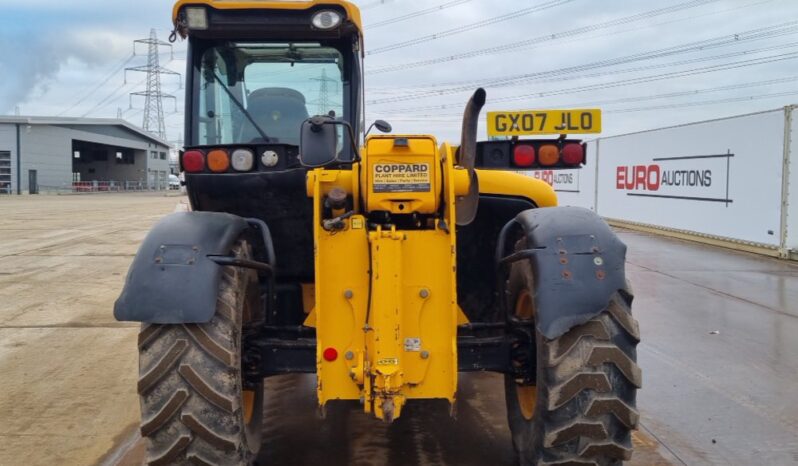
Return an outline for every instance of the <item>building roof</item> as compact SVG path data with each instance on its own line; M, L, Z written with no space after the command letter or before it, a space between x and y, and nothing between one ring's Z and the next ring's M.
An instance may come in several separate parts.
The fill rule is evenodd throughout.
M59 126L63 125L78 126L115 126L122 127L140 136L145 139L166 147L171 147L170 143L122 119L110 118L89 118L67 117L29 116L4 116L0 115L0 124L15 124L38 125Z

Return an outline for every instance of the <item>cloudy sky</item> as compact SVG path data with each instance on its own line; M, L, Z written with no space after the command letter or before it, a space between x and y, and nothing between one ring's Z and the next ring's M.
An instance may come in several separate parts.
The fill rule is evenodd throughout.
M367 118L383 118L393 123L396 132L431 132L448 139L457 139L462 108L473 87L484 86L488 92L488 109L499 110L552 108L599 107L604 110L604 134L616 134L767 109L798 103L798 0L360 0L366 27ZM138 0L132 9L127 1L0 0L0 114L114 117L119 113L134 124L142 125L143 97L129 98L129 92L144 91L144 73L124 73L124 68L145 65L147 52L141 45L133 55L133 40L148 36L152 27L165 40L170 30L171 2L160 0ZM162 89L179 97L176 104L166 101L168 139L177 141L182 132L182 90L176 77L165 76ZM177 42L172 57L168 48L162 48L161 65L183 73L185 44Z

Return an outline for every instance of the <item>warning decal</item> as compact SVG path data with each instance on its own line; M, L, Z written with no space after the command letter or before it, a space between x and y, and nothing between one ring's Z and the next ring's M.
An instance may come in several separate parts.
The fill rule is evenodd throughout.
M430 164L426 163L378 163L373 165L373 192L378 193L424 192L431 192L431 181Z

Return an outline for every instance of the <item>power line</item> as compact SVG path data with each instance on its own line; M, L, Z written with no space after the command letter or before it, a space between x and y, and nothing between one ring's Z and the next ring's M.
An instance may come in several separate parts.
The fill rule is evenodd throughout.
M625 56L551 70L499 78L489 78L477 80L462 81L451 87L434 89L371 100L366 103L374 105L447 95L471 90L476 86L487 87L485 86L504 87L525 84L531 81L538 81L547 78L571 75L570 79L578 79L597 75L585 76L578 73L590 70L649 60L698 51L708 50L740 44L749 41L767 39L798 33L798 20L777 25L713 38ZM688 64L694 61L677 62L623 70L598 75L623 73ZM724 55L700 58L696 61L705 61L755 53L773 49L772 47L758 50L751 50ZM794 46L794 43L786 46Z
M567 76L561 76L556 79L544 79L535 81L548 82L558 82L575 80L598 77L611 76L658 69L668 68L705 62L739 57L756 55L761 53L798 47L798 41L770 46L716 55L683 60L659 64L655 64L611 71L603 71L587 74Z
M506 52L514 49L536 45L612 27L626 24L705 5L720 0L691 0L679 4L647 11L641 13L556 33L543 35L530 39L460 53L448 56L393 65L367 70L369 75L403 70L436 64L445 63L480 56Z
M476 87L490 87L495 88L512 87L522 85L527 85L532 82L560 82L594 77L611 76L654 69L667 68L676 66L756 54L764 52L789 48L798 46L798 41L754 49L748 49L724 54L643 66L628 68L601 71L589 74L568 73L568 68L563 68L537 73L525 79L511 82L483 80L470 82L462 81L457 83L465 83L461 86L439 89L429 89L433 86L398 87L390 89L369 89L368 94L386 94L391 96L366 102L369 104L380 105L397 96L401 96L397 101L416 100L416 96L420 98L438 97L461 92L471 92ZM418 93L408 94L412 89L419 89ZM585 68L586 71L592 68Z
M412 39L376 48L366 52L366 55L372 55L382 53L412 46L438 39L462 33L525 16L529 14L560 6L575 1L573 0L550 0L550 1L531 7L521 9L502 15L490 18L462 26L446 30L441 32Z
M582 92L596 90L600 90L617 87L683 77L742 68L764 64L784 61L798 58L798 52L790 52L775 55L708 66L656 75L633 78L606 83L564 89L540 93L535 93L501 98L494 101L513 101L543 94L546 96L567 94L573 92Z
M798 81L798 76L789 76L791 77L780 78L762 81L751 82L694 90L673 92L655 95L651 95L631 97L600 101L592 101L589 105L611 105L621 103L627 103L651 100L666 99L699 95L709 93L743 89L754 87L767 86L779 84L790 83ZM581 104L570 104L565 107L570 107L589 106L582 102Z
M125 66L131 62L137 55L134 53L125 59L113 68L112 72L96 85L87 93L67 109L59 113L57 116L61 116L85 102L90 97L94 96L97 91L106 84L121 71L125 70ZM102 99L87 111L82 114L81 117L85 117L98 109L107 107L107 102L111 103L118 99L119 95L112 100L107 100L110 98L126 84L126 80L122 85L120 85L113 90L103 99ZM179 51L177 53L185 52L185 50ZM137 84L144 83L142 81ZM164 53L159 54L164 56Z
M658 26L663 26L689 20L694 21L698 18L728 13L745 8L749 8L776 1L777 0L758 0L751 3L722 10L714 10L697 15L693 14L685 17L672 19L651 24L644 24L628 28L591 35L585 38L579 37L573 37L561 43L566 44L573 42L582 42L586 40L597 39L640 30ZM370 90L372 94L378 93L389 94L404 94L406 89L418 89L446 87L461 84L468 82L478 82L475 80L470 81L456 81L442 82L431 84L406 87L393 87L386 89ZM536 46L528 46L522 48L525 51L538 47ZM507 52L519 52L522 50L509 50ZM372 74L370 70L368 74Z
M581 108L595 106L603 106L648 101L652 100L669 99L692 96L725 91L744 89L755 87L768 86L789 83L798 82L798 76L785 77L761 81L750 82L707 88L665 93L653 95L647 94L647 95L600 100L592 100L573 103L560 104L559 107L564 108ZM448 117L452 120L458 119L462 117L462 113L447 113L443 114L431 114L411 115L407 118L437 118Z
M125 81L113 90L104 98L99 101L80 117L85 117L92 113L103 109L115 102L125 94L124 88L128 86L129 84L125 78ZM131 88L132 89L138 88L140 85L144 84L147 79L145 76L145 78L133 84ZM178 89L182 89L182 82ZM158 55L163 55L166 53L161 53ZM133 108L131 107L125 111L127 111Z
M393 0L376 0L369 3L365 3L365 4L358 6L361 11L370 9L381 6L387 3L389 3Z
M504 102L546 97L574 93L599 90L632 85L709 73L744 68L753 66L790 60L798 58L798 51L768 56L759 58L737 61L684 70L626 79L604 83L531 93L491 99L491 102ZM386 112L399 113L450 108L461 105L459 104L443 104L445 105L419 107L387 110Z
M129 83L123 83L93 107L82 116L84 117L91 113L93 113L103 109L114 103L126 94ZM146 82L146 76L145 78L133 84L129 89L135 89L137 88Z
M556 82L580 79L611 76L655 69L670 68L697 63L757 54L764 52L792 48L798 46L798 41L785 44L778 45L756 49L752 49L719 55L665 63L618 70L600 72L596 73L556 77ZM535 81L549 82L554 81L553 77L546 76L545 78L535 79ZM466 87L465 89L470 91L474 87ZM443 108L450 105L445 104L438 108ZM458 102L455 106L460 106Z
M707 105L715 104L730 103L758 100L789 96L798 95L798 91L794 90L785 92L755 95L713 100L690 102L675 104L634 108L611 110L606 113L626 113L646 111L668 109L682 108Z
M56 116L62 116L81 104L88 98L94 94L97 90L106 84L118 73L124 69L124 67L132 61L136 54L132 54L124 59L117 65L115 65L110 74L109 74L84 95L69 107L62 111Z
M612 114L632 113L657 110L696 107L728 103L734 103L761 100L798 95L798 91L792 90L783 92L743 96L729 98L687 102L683 103L622 109L604 111L603 113ZM462 115L452 115L451 118L441 118L443 115L430 118L412 117L396 117L391 119L394 121L403 121L425 123L435 122L459 124Z
M436 88L463 85L484 85L488 83L494 85L513 85L517 82L537 81L539 76L553 74L558 76L595 68L597 64L610 65L625 64L652 58L659 58L697 51L702 51L745 43L751 41L776 38L797 33L798 29L798 20L730 34L726 34L712 38L634 54L618 58L614 58L542 72L526 73L499 78L490 78L440 83L428 87Z
M117 93L125 88L129 84L125 83L122 83L104 98L99 101L91 108L81 115L81 118L85 118L85 117L99 109L103 108L109 104L117 100L122 95L117 95ZM144 83L143 79L139 84Z
M440 11L466 3L470 2L472 0L455 0L425 9L413 12L400 16L369 24L366 26L366 30L376 29L380 27L415 18Z

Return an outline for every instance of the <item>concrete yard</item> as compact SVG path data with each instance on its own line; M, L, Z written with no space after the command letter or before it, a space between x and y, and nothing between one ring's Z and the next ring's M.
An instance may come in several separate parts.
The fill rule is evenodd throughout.
M115 322L111 308L122 286L126 272L139 243L156 219L174 210L180 199L173 195L114 195L0 197L0 465L84 465L96 463L137 427L139 412L135 384L137 379L136 324Z
M186 199L175 195L116 195L0 197L0 465L43 465L140 464L143 446L137 434L139 411L135 387L137 375L136 337L138 325L114 321L111 311L136 248L152 224ZM798 465L798 264L630 231L619 232L629 247L627 272L635 291L634 311L641 324L643 339L638 352L645 381L637 399L642 418L632 465L703 464L762 465ZM317 418L313 376L282 376L267 380L261 465L513 465L513 456L505 416L501 377L493 374L466 374L461 377L457 420L449 418L447 406L436 403L411 403L398 421L390 426L365 416L356 403L331 406L325 421Z

